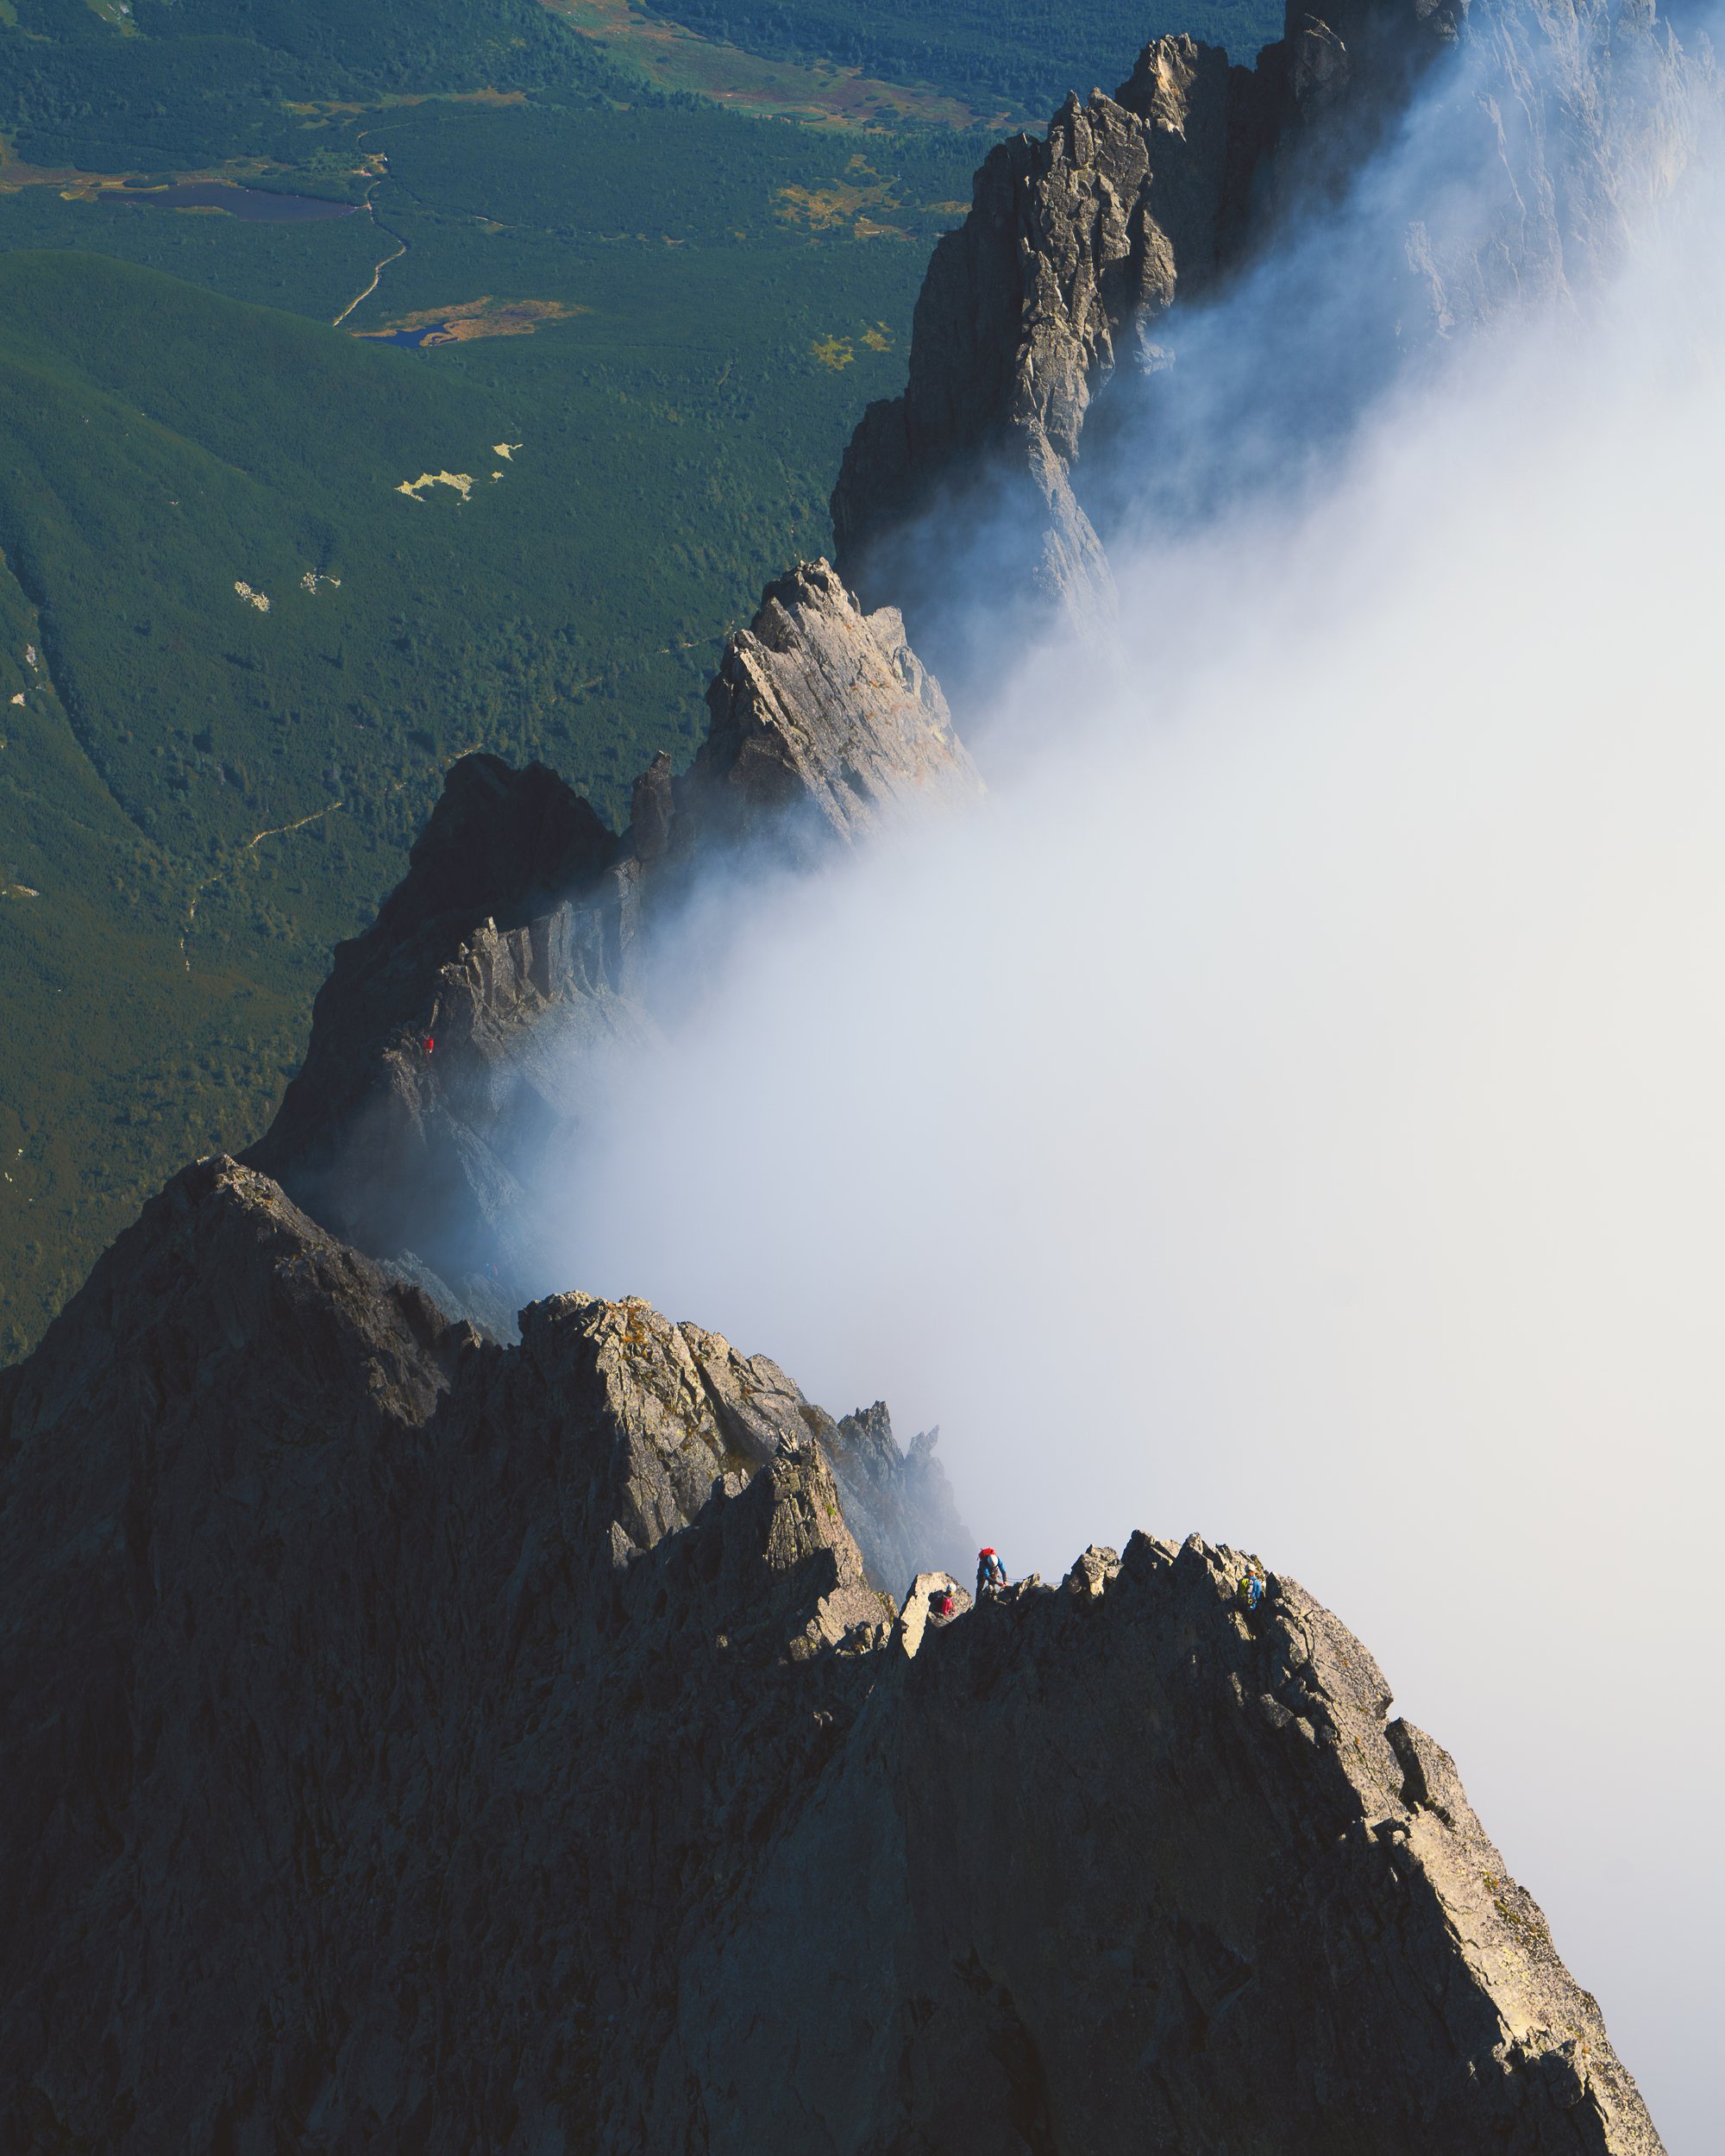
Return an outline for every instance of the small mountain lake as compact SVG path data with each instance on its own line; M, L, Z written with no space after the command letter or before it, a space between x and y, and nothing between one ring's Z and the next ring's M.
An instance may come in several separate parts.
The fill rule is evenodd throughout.
M246 221L290 222L344 217L356 213L360 204L250 189L223 182L191 181L149 189L126 187L103 190L104 202L176 209L217 209Z
M451 341L448 323L440 322L382 333L367 333L367 341L381 342L417 349L427 345Z

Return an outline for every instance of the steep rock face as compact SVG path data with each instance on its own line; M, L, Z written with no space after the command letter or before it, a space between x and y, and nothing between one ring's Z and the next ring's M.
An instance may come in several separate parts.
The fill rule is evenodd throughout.
M927 509L943 482L963 483L983 460L1007 497L989 508L1006 523L1022 523L1028 554L1012 566L1081 629L1113 611L1112 582L1099 540L1073 494L1069 477L1094 389L1172 299L1182 273L1198 279L1214 262L1227 143L1227 62L1223 53L1179 36L1153 44L1118 97L1070 98L1040 143L1024 135L995 147L977 174L967 222L937 245L916 309L908 384L902 398L869 405L847 450L831 504L839 563L865 592L891 580L872 557L890 533Z
M914 808L977 793L981 781L955 732L941 689L908 648L900 613L888 607L866 616L828 563L802 564L768 587L749 631L731 636L708 694L709 730L687 777L676 789L668 847L686 852L721 845L781 846L806 862L831 844L854 845Z
M1426 143L1415 143L1411 162L1424 194L1401 224L1394 307L1425 337L1447 337L1488 323L1513 307L1580 295L1622 258L1636 209L1672 189L1694 156L1698 130L1719 92L1709 55L1686 55L1650 0L1571 0L1571 5L1531 5L1525 0L1476 0L1458 13L1455 56L1431 77ZM1383 96L1369 76L1364 91L1352 77L1344 86L1355 110ZM1472 176L1476 194L1469 203L1452 182L1456 171Z
M971 1562L969 1532L957 1514L950 1484L935 1455L938 1429L916 1434L906 1452L899 1450L886 1402L878 1401L832 1424L823 1419L815 1432L837 1487L847 1520L856 1534L871 1577L900 1590L924 1566L936 1562L957 1576Z
M316 1004L308 1053L269 1131L246 1156L331 1232L418 1279L442 1306L507 1337L518 1307L544 1276L524 1189L590 1112L599 1057L655 1033L654 921L682 907L703 870L746 846L752 859L810 867L829 849L857 845L889 821L981 792L937 684L915 659L891 610L867 617L825 562L803 563L769 587L750 630L731 637L709 696L711 731L689 774L676 779L662 755L635 787L631 829L618 839L558 777L537 764L518 774L491 756L470 755L455 766L404 878L366 934L342 946Z
M950 605L952 576L929 573L981 519L996 530L981 573L1010 585L1017 605L1085 632L1113 610L1107 555L1081 499L1080 441L1094 400L1113 380L1161 373L1178 358L1172 310L1316 222L1371 156L1392 138L1420 89L1423 124L1398 160L1396 208L1381 211L1380 254L1346 266L1355 323L1346 341L1401 348L1450 335L1522 300L1559 294L1613 259L1630 197L1667 182L1690 154L1694 104L1708 78L1655 22L1651 0L1338 0L1318 15L1289 3L1283 36L1246 69L1184 36L1153 41L1113 97L1070 97L1039 142L1023 135L994 150L977 175L969 216L937 247L917 309L905 395L869 407L848 448L831 503L839 568L864 596L900 595L919 636L932 633L931 599Z
M1232 2156L1651 2156L1659 2145L1628 2078L1430 1739L1397 1721L1371 1657L1289 1579L1245 1616L1233 1593L1244 1559L1194 1539L1087 1551L1058 1590L1031 1582L943 1623L923 1566L900 1617L866 1580L814 1417L781 1371L636 1303L562 1296L526 1312L518 1347L491 1344L322 1232L256 1172L217 1161L186 1172L120 1241L28 1363L0 1376L0 1688L8 1727L9 1803L0 1813L0 2144L17 2151L319 2148L331 2152L869 2152L1229 2151Z
M269 1131L247 1156L329 1230L361 1249L416 1270L442 1302L507 1328L513 1321L506 1289L531 1255L521 1247L521 1150L580 1112L582 1072L606 1042L638 1038L646 1028L635 978L638 866L588 805L542 765L517 774L489 755L459 761L411 855L409 871L365 934L338 947L330 976L317 999L306 1056Z
M492 1351L315 1229L261 1175L216 1162L187 1172L121 1240L29 1362L0 1380L6 1589L0 1639L11 1794L0 1829L0 2140L7 2147L502 2147L521 2116L507 2053L524 2042L543 2061L538 2100L593 2101L592 1996L669 1984L681 1900L734 1836L745 1854L756 1805L794 1792L823 1743L815 1708L850 1666L833 1642L887 1636L891 1608L868 1586L817 1445L806 1435L775 1444L724 1405L751 1377L711 1335L691 1341L640 1307L570 1298L534 1311L518 1351ZM743 1670L781 1671L757 1697Z
M1249 1619L1233 1592L1246 1559L1192 1537L1181 1547L1137 1535L1125 1554L1088 1551L1057 1592L1026 1583L956 1623L900 1639L917 1653L883 1679L776 1867L686 1970L676 2048L661 2078L705 2090L709 2147L799 2146L800 2122L844 2120L826 2146L876 2149L1229 2151L1231 2156L1452 2156L1473 2149L1657 2151L1659 2141L1589 1998L1563 1970L1537 1907L1508 1877L1440 1746L1389 1712L1389 1691L1368 1652L1293 1581L1276 1577ZM787 1883L818 1878L849 1980L838 1991L789 1991L766 2042L745 2020L775 1966L792 1965L811 1907Z

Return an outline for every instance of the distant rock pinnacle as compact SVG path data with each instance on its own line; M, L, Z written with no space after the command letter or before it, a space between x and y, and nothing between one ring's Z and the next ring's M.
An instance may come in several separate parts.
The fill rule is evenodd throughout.
M980 570L1009 639L1039 622L1092 633L1116 604L1108 559L1084 500L1094 491L1081 456L1088 419L1112 384L1164 371L1182 315L1327 210L1395 133L1417 88L1429 102L1422 138L1400 152L1379 216L1386 253L1353 277L1339 339L1396 351L1448 336L1523 302L1562 296L1616 258L1636 196L1667 183L1691 154L1697 98L1711 94L1709 68L1684 54L1646 0L1338 0L1318 16L1290 3L1284 34L1245 68L1185 35L1153 40L1113 96L1070 97L1040 141L1024 134L994 148L976 175L969 216L936 247L918 304L905 393L869 406L849 445L831 502L839 568L865 598L897 597L918 636L962 594L935 566L982 527L992 536Z
M0 2150L33 2156L1660 2156L1636 2087L1434 1741L1399 1717L1372 1657L1293 1580L1197 1535L1085 1550L1057 1587L1032 1576L970 1601L970 1545L928 1431L901 1450L883 1401L834 1418L769 1359L629 1295L544 1293L530 1194L592 1111L604 1056L655 1041L668 999L667 926L840 857L900 820L975 796L981 782L896 611L864 608L825 561L782 576L724 650L694 764L643 773L621 836L549 769L463 758L371 929L337 950L301 1070L248 1159L199 1161L144 1207L25 1362L0 1373ZM1348 0L1240 68L1183 37L1153 42L1126 83L990 155L968 222L935 252L903 398L864 416L833 498L842 562L868 586L895 533L982 486L1010 511L994 592L1095 624L1112 604L1107 561L1076 482L1110 375L1161 364L1159 323L1344 181L1458 51L1477 55L1447 118L1499 130L1484 224L1413 219L1385 299L1440 335L1611 246L1620 144L1680 134L1686 65L1643 9L1540 0Z

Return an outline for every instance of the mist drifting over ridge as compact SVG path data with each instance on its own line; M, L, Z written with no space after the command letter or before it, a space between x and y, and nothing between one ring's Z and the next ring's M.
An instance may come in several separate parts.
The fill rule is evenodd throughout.
M1121 613L1115 648L1032 655L964 728L994 788L982 812L915 829L809 882L756 890L707 977L661 1049L621 1061L566 1185L542 1194L555 1252L546 1285L635 1292L771 1352L835 1409L885 1395L903 1432L936 1420L965 1514L1017 1570L1060 1570L1087 1542L1201 1527L1296 1574L1372 1640L1404 1706L1458 1753L1474 1797L1609 2016L1673 2153L1705 2148L1703 2012L1722 1900L1718 1869L1682 1829L1716 1772L1706 1545L1690 1523L1718 1508L1725 1019L1716 956L1725 921L1725 768L1715 650L1725 451L1718 411L1725 212L1711 140L1678 191L1625 188L1634 244L1599 285L1548 295L1352 404L1353 424L1320 427L1292 486L1264 455L1261 417L1295 281L1281 261L1209 310L1175 361L1250 343L1204 390L1201 478L1113 555ZM1398 216L1402 148L1377 162L1343 215L1336 261L1379 259ZM1182 454L1153 404L1116 435L1120 499L1139 460ZM1343 380L1359 312L1340 286L1315 299ZM1249 456L1216 455L1236 415Z

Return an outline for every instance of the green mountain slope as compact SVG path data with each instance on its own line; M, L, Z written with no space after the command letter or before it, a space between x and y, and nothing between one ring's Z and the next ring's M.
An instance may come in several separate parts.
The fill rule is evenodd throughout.
M255 1136L291 1068L331 943L369 917L452 757L474 746L553 761L621 820L630 780L659 748L689 754L718 644L786 561L829 544L825 496L862 404L900 388L913 302L932 241L962 212L983 138L900 123L891 96L830 67L774 73L731 47L685 39L666 63L651 18L599 9L608 51L531 0L0 0L0 1353L22 1349L138 1200L187 1154ZM353 204L350 216L260 223L140 191L187 172ZM712 99L651 88L630 55L702 83ZM728 103L807 112L812 123L740 116ZM932 97L902 106L962 121L964 108ZM1118 27L1120 72L1145 31Z
M285 1077L332 941L367 918L451 757L471 745L549 757L620 817L628 781L660 746L688 754L718 642L787 558L827 544L824 492L860 403L897 387L924 254L976 151L961 138L854 139L693 109L561 110L436 103L326 117L307 134L388 157L377 216L287 226L72 199L37 185L1 198L0 538L11 611L0 616L0 881L43 893L0 901L0 1093L16 1182L0 1185L0 1346L22 1347L136 1200L186 1153L254 1136ZM537 306L531 331L409 351L349 332L488 300ZM340 332L329 323L403 239L408 247ZM446 471L470 481L403 495L401 485Z
M0 125L22 160L106 172L177 169L235 158L293 159L298 142L295 102L532 87L587 103L620 91L621 79L594 45L573 34L535 0L491 0L479 9L457 0L7 0L0 16Z
M19 1346L81 1281L91 1258L154 1186L189 1155L243 1142L275 1097L312 981L291 962L273 971L207 947L189 973L176 944L191 892L185 868L144 837L107 792L41 674L22 665L20 630L35 626L15 579L0 572L0 975L4 1074L0 1075L0 1345ZM10 687L22 672L32 686L24 693Z
M864 9L846 0L643 0L653 11L752 50L771 54L819 55L888 79L929 83L972 102L1003 101L1032 119L1044 116L1072 90L1085 97L1097 85L1111 89L1126 77L1138 50L1153 36L1182 31L1227 50L1236 61L1249 62L1260 47L1282 34L1283 9L1270 0L1095 0L1076 8L1063 0L942 0L932 7L913 0L875 0Z

